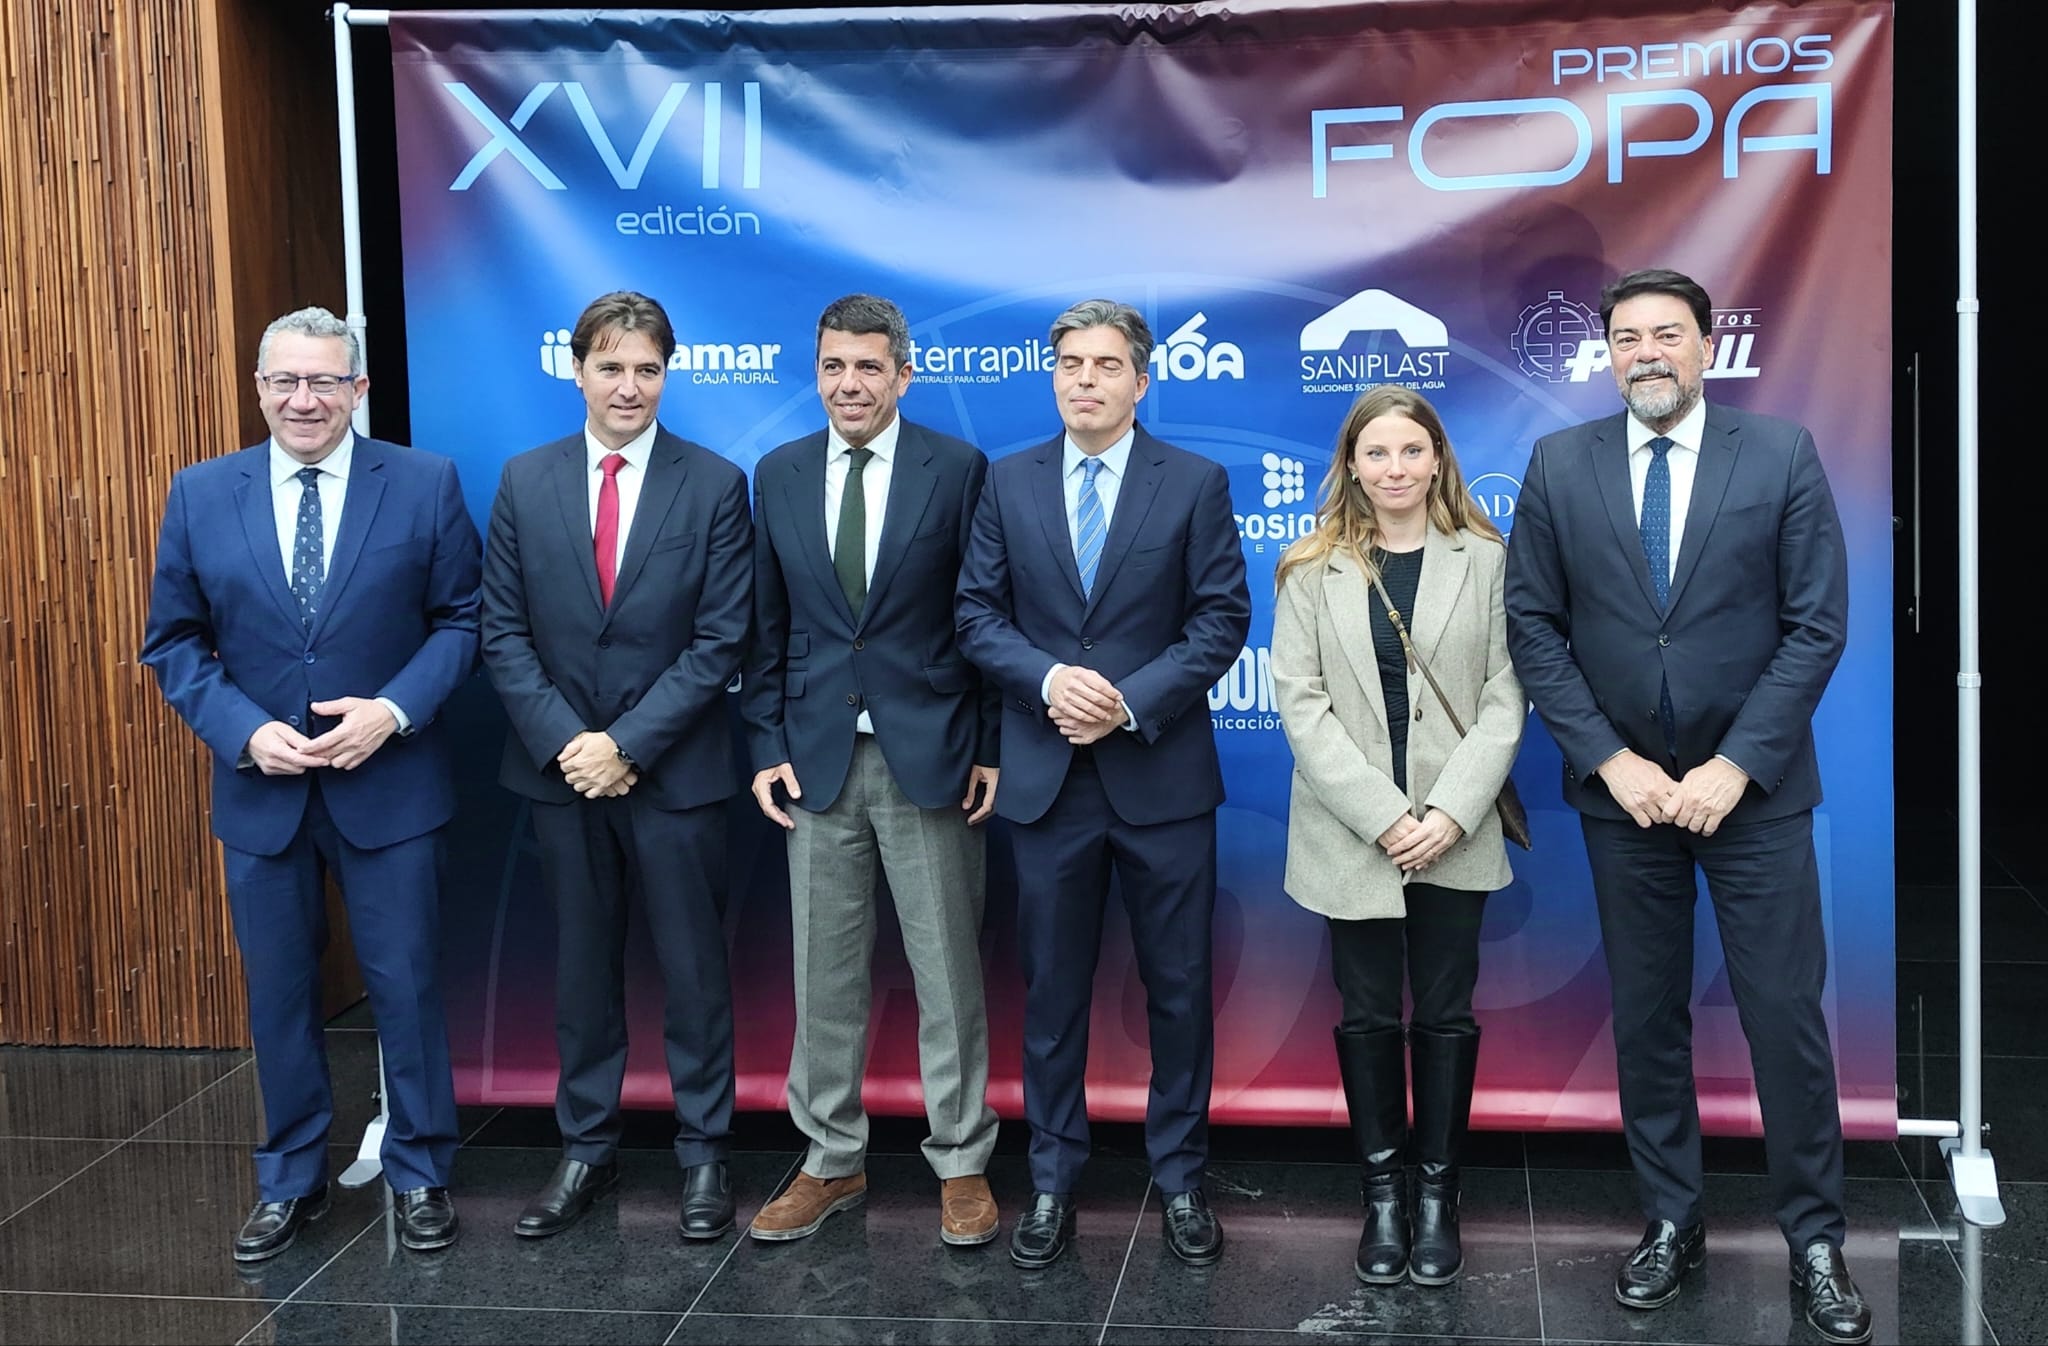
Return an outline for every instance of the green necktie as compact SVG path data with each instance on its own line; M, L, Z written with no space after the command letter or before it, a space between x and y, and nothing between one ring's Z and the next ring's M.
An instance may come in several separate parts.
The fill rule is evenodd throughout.
M867 590L866 561L866 516L863 477L865 467L874 454L864 447L849 450L848 472L842 493L834 551L834 567L851 612L857 621L861 615Z

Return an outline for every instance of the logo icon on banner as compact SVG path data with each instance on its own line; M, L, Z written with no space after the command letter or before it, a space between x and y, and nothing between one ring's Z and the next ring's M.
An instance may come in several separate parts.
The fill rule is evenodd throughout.
M1356 393L1376 384L1397 384L1419 390L1443 389L1450 343L1446 324L1440 318L1382 289L1367 289L1356 294L1306 324L1300 333L1300 371L1305 393ZM1363 344L1365 349L1345 349Z
M1263 502L1268 509L1300 502L1305 496L1305 469L1301 461L1267 451L1262 457L1264 493Z
M575 378L574 358L571 342L571 332L567 329L558 329L544 332L539 350L540 368L556 379L569 380Z
M1611 358L1596 312L1554 290L1542 301L1526 308L1510 342L1526 375L1552 383L1584 383L1611 369ZM1702 373L1703 379L1755 379L1763 372L1752 362L1761 310L1752 308L1713 309L1714 361Z
M1244 379L1244 359L1242 349L1232 342L1217 342L1212 345L1201 330L1206 321L1206 314L1200 311L1156 345L1150 359L1153 377L1163 381L1232 378Z
M1521 483L1519 479L1509 474L1495 472L1479 475L1468 484L1468 492L1476 505L1505 537L1511 534Z
M1558 384L1573 378L1574 359L1585 343L1600 339L1601 327L1597 311L1585 305L1566 298L1562 291L1551 290L1543 301L1524 308L1509 346L1517 353L1521 369L1531 377Z

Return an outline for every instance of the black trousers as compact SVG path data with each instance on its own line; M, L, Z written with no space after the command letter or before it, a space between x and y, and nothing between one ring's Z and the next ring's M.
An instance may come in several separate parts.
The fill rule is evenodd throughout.
M1414 1025L1441 1033L1459 1034L1477 1031L1471 1003L1478 973L1480 931L1486 894L1412 882L1406 888L1407 917L1358 920L1330 919L1333 975L1343 1003L1342 1033L1358 1033L1402 1026L1404 980L1412 991Z
M557 910L557 1042L561 1068L556 1109L566 1157L595 1165L612 1160L621 1135L620 1100L627 1063L625 964L629 892L640 896L664 986L664 1041L679 1127L674 1151L684 1168L724 1159L734 1100L733 1013L723 921L726 887L726 806L721 803L676 812L629 796L532 807L545 886Z
M1722 827L1710 838L1666 824L1644 829L1626 821L1582 818L1611 983L1622 1120L1646 1217L1688 1224L1700 1220L1702 1156L1692 1049L1693 934L1698 872L1704 874L1715 912L1733 996L1751 1055L1778 1223L1794 1250L1820 1239L1839 1245L1845 1233L1842 1140L1835 1067L1821 1000L1826 973L1826 952L1810 811L1786 818Z

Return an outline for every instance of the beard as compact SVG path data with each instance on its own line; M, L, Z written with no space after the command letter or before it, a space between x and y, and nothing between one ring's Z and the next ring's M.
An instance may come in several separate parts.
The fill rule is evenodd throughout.
M1625 403L1638 419L1648 424L1668 421L1683 415L1698 398L1700 391L1698 384L1687 386L1676 369L1666 362L1640 364L1630 372L1630 379L1624 390ZM1653 388L1642 386L1642 382L1659 375L1668 376L1669 382Z

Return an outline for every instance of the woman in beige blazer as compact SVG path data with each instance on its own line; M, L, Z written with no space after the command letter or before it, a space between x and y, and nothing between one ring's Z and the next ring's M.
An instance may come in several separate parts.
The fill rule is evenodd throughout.
M1361 394L1346 417L1321 495L1315 530L1290 546L1277 567L1272 669L1279 712L1295 756L1284 886L1297 903L1330 919L1333 970L1344 1010L1334 1038L1351 1121L1364 1169L1365 1222L1355 1269L1366 1283L1446 1284L1463 1264L1458 1229L1458 1162L1469 1119L1480 1034L1472 1009L1484 899L1511 879L1495 802L1519 747L1526 707L1506 651L1503 538L1472 501L1439 417L1424 396L1384 385ZM1403 967L1415 1007L1406 1032L1414 1069L1413 1158L1419 1168L1412 1231L1404 1165L1410 1157L1403 1019ZM1403 628L1468 732L1461 738L1403 643Z

